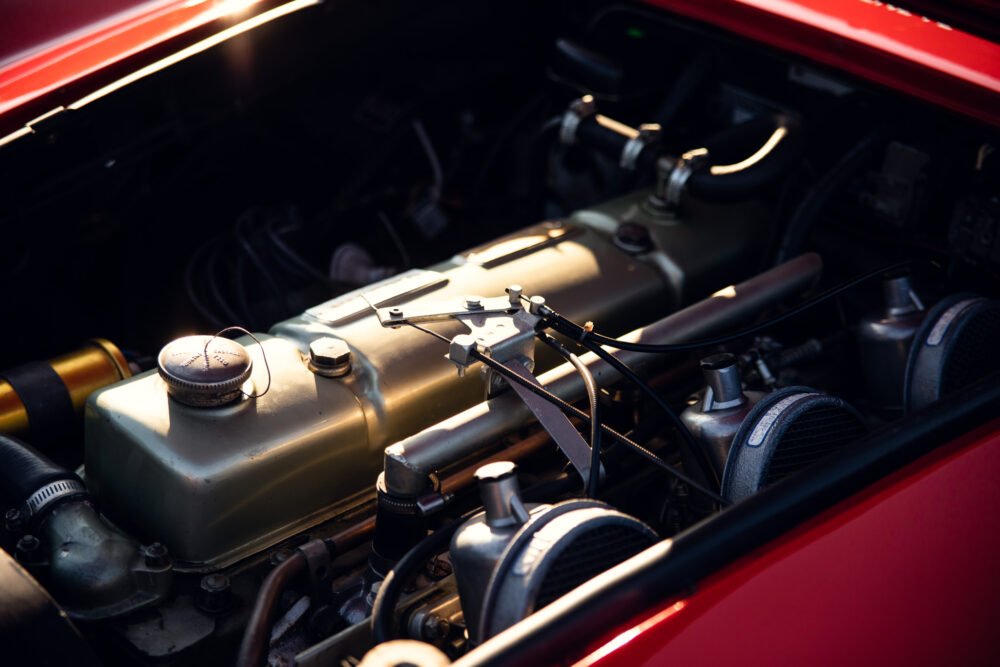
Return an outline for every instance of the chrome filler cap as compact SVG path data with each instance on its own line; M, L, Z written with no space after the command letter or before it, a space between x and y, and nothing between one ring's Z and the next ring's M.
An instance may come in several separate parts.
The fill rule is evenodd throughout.
M252 359L244 346L237 342L229 339L204 335L195 335L177 339L166 345L161 351L158 358L158 373L167 385L169 396L181 403L196 407L214 407L224 405L239 399L242 386L250 377L252 370Z

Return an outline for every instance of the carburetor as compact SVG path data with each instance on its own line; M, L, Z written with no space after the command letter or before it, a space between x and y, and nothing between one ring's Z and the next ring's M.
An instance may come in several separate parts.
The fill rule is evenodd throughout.
M385 447L483 400L483 385L476 372L458 378L441 342L409 327L383 328L377 315L398 307L419 308L421 303L452 303L455 309L476 309L478 295L500 295L509 284L521 283L526 294L542 294L572 319L599 321L603 330L620 333L749 274L767 216L758 204L711 205L692 201L686 209L666 215L645 209L646 193L640 192L560 221L535 225L462 254L426 270L413 270L323 303L252 338L180 340L163 349L159 371L151 371L94 394L86 409L86 481L107 515L140 538L162 542L170 548L178 570L203 571L224 567L346 511L368 496L381 467ZM453 320L430 324L448 340L463 332L463 324ZM648 242L640 245L615 242L623 227L631 237L641 227ZM541 348L535 358L539 371L552 367L557 359Z

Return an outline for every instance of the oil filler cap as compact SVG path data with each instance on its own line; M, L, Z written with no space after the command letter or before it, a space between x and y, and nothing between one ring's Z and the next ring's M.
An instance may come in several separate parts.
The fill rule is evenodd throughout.
M245 347L234 340L204 335L197 335L179 338L166 345L158 356L158 373L167 385L169 396L181 403L196 407L217 407L240 399L242 386L250 377L252 370L252 359Z

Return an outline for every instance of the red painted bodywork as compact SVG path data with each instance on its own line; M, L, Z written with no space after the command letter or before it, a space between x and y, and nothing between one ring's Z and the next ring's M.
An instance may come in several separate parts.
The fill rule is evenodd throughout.
M692 597L671 602L643 619L634 619L602 640L581 663L601 667L665 664L940 664L943 655L953 664L1000 663L1000 646L991 636L1000 615L1000 578L995 575L1000 552L1000 474L1000 423L993 423L919 461L712 577ZM649 4L879 84L992 125L1000 127L1000 45L873 0L648 0ZM210 0L105 0L99 3L27 1L0 11L0 134L70 100L63 91L67 85L84 83L119 63L135 69L149 60L154 49L227 19L234 5ZM242 11L255 13L270 3L265 0L247 0Z
M0 117L25 106L63 87L129 59L136 59L136 68L150 60L141 58L155 47L176 38L180 38L213 23L242 18L264 4L264 0L158 0L143 2L135 0L105 0L97 4L75 2L43 2L31 0L16 11L10 6L0 9ZM56 99L36 109L39 115L72 99ZM82 12L80 7L88 7L90 11Z
M641 620L629 622L604 639L577 667L636 667L644 665L722 664L815 665L975 665L1000 664L1000 646L995 633L1000 616L1000 512L1000 421L995 421L911 464L705 581L691 597L670 602Z
M750 39L821 63L993 125L1000 126L1000 45L876 0L647 0L650 4L689 18L704 22Z
M847 72L979 120L1000 127L1000 45L874 0L648 0L649 4ZM152 48L223 19L234 6L245 12L259 11L266 0L103 0L97 3L25 0L0 10L0 114L0 132L12 130L11 112L31 110L17 114L17 125L72 100L58 98L60 89L123 61L133 60L138 68Z

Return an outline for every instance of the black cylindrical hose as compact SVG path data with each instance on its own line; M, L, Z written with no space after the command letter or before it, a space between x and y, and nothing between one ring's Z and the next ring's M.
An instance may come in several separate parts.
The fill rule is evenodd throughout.
M19 507L34 493L48 484L62 480L70 480L80 482L79 478L71 471L55 464L48 458L29 445L13 437L0 434L0 494Z
M612 156L620 155L626 144L631 138L631 134L625 131L633 129L595 114L581 120L576 135L579 142ZM599 118L604 120L604 123L599 122Z
M882 139L882 132L877 130L870 133L863 138L831 167L810 190L799 204L786 225L777 254L776 265L800 253L814 227L816 222L832 197L852 178L859 174L864 167L872 158Z
M376 644L391 640L396 637L394 614L405 585L433 556L446 548L454 534L467 517L463 517L440 528L417 544L401 559L396 564L381 583L373 605L371 613L373 637Z
M802 146L802 129L796 120L783 114L766 114L732 127L710 139L704 146L708 152L708 160L694 169L686 184L687 191L699 198L715 201L733 201L747 198L773 182L788 171L800 157Z

